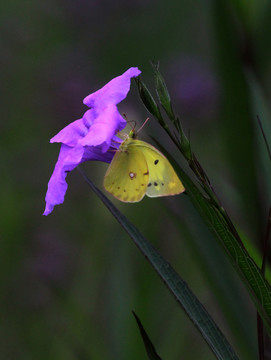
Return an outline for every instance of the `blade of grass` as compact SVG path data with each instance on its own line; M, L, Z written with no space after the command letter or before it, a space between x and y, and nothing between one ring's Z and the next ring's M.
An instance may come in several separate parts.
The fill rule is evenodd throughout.
M251 71L247 71L247 80L250 87L254 116L258 121L258 128L255 124L257 137L257 154L258 165L261 169L260 189L262 194L266 200L266 204L270 203L271 197L271 189L270 184L271 180L270 171L270 167L271 153L269 144L271 143L270 118L270 111L266 95L263 88L255 75ZM265 331L262 320L257 313L257 327L258 337L259 359L264 359L265 348L268 343L264 341ZM270 234L269 236L270 226L270 206L269 209L269 215L267 229L263 248L262 271L263 276L266 277L266 264L268 253ZM261 131L257 131L259 127Z
M172 157L158 142L157 143L174 166L183 183L192 202L206 223L208 227L216 236L234 267L244 283L258 311L263 319L269 335L271 335L271 289L270 285L262 275L260 270L247 251L229 216L220 202L212 187L207 175L193 154L192 158L187 158L183 148L180 143L168 129L164 128L177 147L187 160L190 167L196 176L205 194L205 195L198 189L190 178L185 174ZM182 131L181 126L178 131Z
M254 360L257 353L254 344L254 320L251 316L251 310L247 301L244 305L244 294L237 274L234 273L234 270L218 244L204 223L191 204L191 206L185 206L185 211L179 210L174 206L166 206L165 216L168 215L174 222L179 231L179 238L184 239L186 248L191 252L193 259L198 268L198 272L206 279L208 288L218 302L222 314L231 331L234 338L240 350L239 356L247 360ZM244 319L247 319L245 323Z
M204 307L190 289L187 284L176 272L173 268L157 251L150 242L145 239L139 231L113 204L90 180L80 167L78 169L87 183L100 199L132 239L136 245L159 275L193 323L199 331L204 339L207 343L217 359L238 359L238 358L228 341Z
M218 209L203 195L187 175L179 166L171 155L158 143L157 143L174 167L182 182L193 204L200 214L210 230L215 235L246 287L253 301L265 324L268 333L271 335L271 289L270 285L261 273L259 268L250 256L247 251L234 236Z
M260 171L260 178L259 183L260 193L266 201L267 206L263 213L264 214L268 211L268 207L271 202L271 188L270 155L271 133L270 121L271 113L269 105L267 96L264 91L259 82L252 72L247 71L247 80L250 88L250 92L252 101L254 119L260 118L260 123L254 122L255 131L256 137L255 156L257 160L257 164ZM259 124L261 129L259 131Z
M259 116L257 114L258 123L261 130L262 135L265 143L267 152L270 160L271 160L271 151L266 137L265 132L263 128L262 123Z
M160 356L157 353L154 346L153 345L138 317L134 311L132 312L135 318L140 331L141 336L143 340L146 351L150 360L162 360Z
M240 215L245 213L248 228L255 238L259 233L261 226L260 202L258 197L256 172L257 166L255 159L254 136L254 122L248 83L247 83L244 69L248 67L255 68L255 57L254 50L251 44L250 34L242 27L242 36L240 29L237 25L235 14L228 0L213 1L212 12L215 40L216 65L219 77L221 96L221 103L219 121L221 128L221 144L224 148L227 162L236 188L238 188ZM249 198L250 206L246 206Z
M265 236L264 243L263 258L262 262L261 273L265 276L267 262L270 244L270 240L271 222L271 206L269 209ZM263 326L263 322L258 313L257 316L257 320L258 340L259 356L259 360L264 360L265 356L265 351L264 338L265 330Z

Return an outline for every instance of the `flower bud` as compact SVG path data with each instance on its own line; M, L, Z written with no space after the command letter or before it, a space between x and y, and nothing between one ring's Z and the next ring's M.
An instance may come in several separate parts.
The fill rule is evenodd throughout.
M190 142L186 136L182 129L180 129L180 143L182 151L183 154L188 161L192 160L192 156L193 158Z
M161 114L158 106L152 96L150 92L146 86L142 81L140 77L136 77L135 80L138 88L139 94L140 97L143 103L149 112L156 117L161 125L164 125L164 121Z
M156 90L161 104L166 112L168 116L171 120L175 121L175 115L173 111L170 96L168 91L164 80L161 74L158 69L159 64L156 64L152 63L155 75Z

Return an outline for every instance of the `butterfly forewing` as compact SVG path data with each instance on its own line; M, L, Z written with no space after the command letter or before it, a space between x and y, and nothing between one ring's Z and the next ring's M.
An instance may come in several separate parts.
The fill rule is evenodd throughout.
M135 147L126 146L117 151L104 177L104 186L106 190L119 200L126 202L139 202L143 197L145 195L149 177L148 167L145 158L142 154L139 149Z

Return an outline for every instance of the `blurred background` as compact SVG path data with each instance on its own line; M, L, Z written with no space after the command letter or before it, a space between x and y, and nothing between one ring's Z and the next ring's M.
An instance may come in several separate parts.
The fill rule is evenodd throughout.
M151 90L155 86L150 61L158 61L172 97L174 109L180 116L200 162L207 172L215 189L252 254L257 258L261 250L271 192L270 164L255 115L259 115L270 145L271 133L269 110L271 90L271 3L265 0L211 1L107 0L103 1L71 0L25 1L12 0L1 3L0 21L1 105L0 137L1 159L0 194L0 349L0 358L12 360L147 359L142 341L131 311L136 311L162 359L214 359L208 347L131 240L91 191L76 169L67 178L69 188L63 205L57 206L51 215L43 217L47 184L58 156L59 144L49 144L49 139L71 122L81 117L87 108L82 103L83 98L132 66L139 66L144 81ZM145 199L137 204L114 203L130 219L182 276L215 319L242 359L256 359L257 350L255 310L242 284L185 195L163 199ZM134 80L131 91L119 109L139 126L149 115L138 97ZM148 135L154 136L171 152L186 169L185 163L155 120L151 118L140 137L150 142ZM88 162L82 167L100 189L107 164Z

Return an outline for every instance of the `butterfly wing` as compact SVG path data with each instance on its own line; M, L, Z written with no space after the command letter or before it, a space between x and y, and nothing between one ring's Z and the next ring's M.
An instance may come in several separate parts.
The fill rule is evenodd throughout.
M143 155L146 161L149 172L149 179L146 191L147 196L152 197L175 195L181 193L185 190L183 185L177 175L172 166L163 154L155 148L149 144L145 142L138 140L133 140L134 147L138 147Z
M114 156L111 163L108 168L104 178L104 186L106 190L118 199L124 202L137 202L141 200L146 193L147 186L149 181L149 177L148 166L144 156L143 155L140 148L129 145L131 139L127 139L125 147L121 147Z

